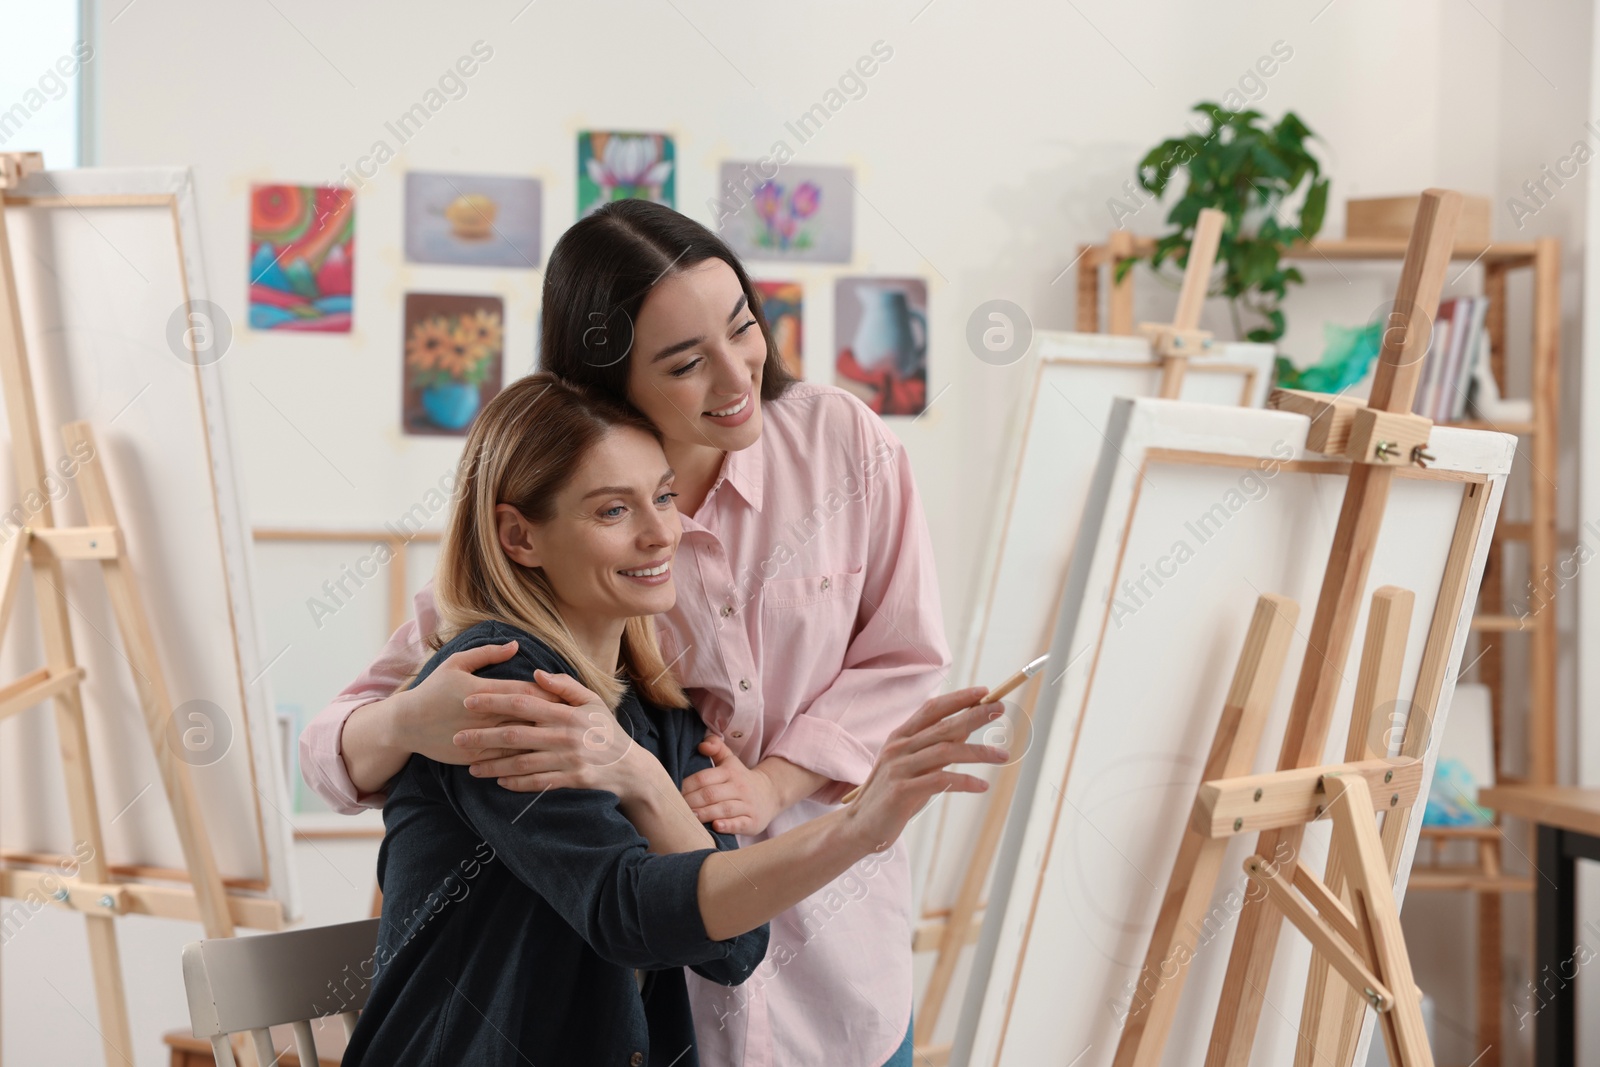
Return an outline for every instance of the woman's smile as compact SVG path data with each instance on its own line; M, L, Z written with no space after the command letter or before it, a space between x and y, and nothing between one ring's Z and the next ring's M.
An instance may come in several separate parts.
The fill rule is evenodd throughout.
M751 390L747 391L731 404L717 410L705 412L705 416L722 425L730 427L741 425L749 419L756 409L751 402Z
M617 573L631 580L647 585L660 585L671 581L671 559L668 557L636 569L620 570Z

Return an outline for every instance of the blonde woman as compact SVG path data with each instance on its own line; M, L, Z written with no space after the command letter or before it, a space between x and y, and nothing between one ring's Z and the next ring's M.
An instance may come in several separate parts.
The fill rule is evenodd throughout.
M459 465L457 494L434 583L440 623L416 685L447 663L481 677L536 686L575 712L566 725L583 733L569 745L539 737L544 746L581 753L581 759L549 757L531 772L547 780L532 796L415 753L389 782L378 871L384 899L373 987L344 1059L346 1065L571 1063L691 1066L699 1062L684 970L732 986L748 978L769 947L766 922L897 839L908 821L936 791L981 791L982 780L943 769L952 762L1002 762L1004 752L962 740L996 714L973 688L935 700L892 734L857 803L736 853L733 836L706 828L680 792L686 777L713 765L698 749L705 729L663 661L651 620L675 605L673 566L682 530L673 500L675 479L654 427L637 413L545 375L532 375L502 391L475 421Z

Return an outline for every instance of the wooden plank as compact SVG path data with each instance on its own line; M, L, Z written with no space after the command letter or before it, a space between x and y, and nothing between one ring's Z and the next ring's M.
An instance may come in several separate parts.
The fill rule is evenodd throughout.
M22 497L35 492L42 500L31 524L35 529L54 526L52 503L46 487L46 462L22 323L6 213L0 206L0 385L4 392L17 490ZM80 867L81 876L91 881L108 882L106 850L101 829L80 690L72 686L54 697L58 745L61 756L69 819L75 841L88 851ZM108 1065L129 1060L133 1049L114 921L110 917L88 916L85 921L92 965L103 1049ZM60 563L42 544L30 543L35 603L40 623L45 663L52 676L62 676L77 668Z
M1415 598L1413 592L1388 585L1376 591L1372 598L1345 752L1346 761L1387 756L1389 731L1374 732L1374 722L1377 715L1391 716L1399 693L1399 681ZM1329 961L1314 957L1311 963L1303 1001L1296 1055L1297 1067L1315 1063L1334 1064L1348 1026L1347 1006L1356 996L1356 989L1332 981ZM1345 896L1347 882L1343 854L1331 847L1323 874L1327 888L1339 900Z
M912 950L914 954L935 951L942 942L948 919L931 917L925 919L916 926L913 936ZM982 917L974 916L969 923L966 936L961 942L963 946L975 944L981 932L982 926Z
M1325 746L1356 616L1387 501L1391 469L1356 463L1351 472L1309 637L1279 760L1281 770L1316 765ZM1433 319L1451 254L1455 224L1461 209L1460 194L1430 189L1423 194L1379 356L1368 408L1407 413L1411 408L1423 355L1431 338L1421 325ZM1240 914L1208 1049L1206 1067L1247 1067L1281 925L1277 912L1247 900ZM1304 827L1292 827L1262 834L1255 854L1271 857L1286 847L1292 857L1300 854Z
M1557 710L1558 635L1555 624L1557 522L1555 492L1559 471L1559 432L1560 248L1556 238L1543 238L1535 242L1532 374L1533 421L1538 430L1531 446L1529 578L1544 593L1535 617L1539 624L1530 643L1529 681L1528 764L1531 781L1552 784L1559 780Z
M114 558L123 552L123 542L120 531L114 527L100 526L57 528L32 530L33 536L44 543L61 560L82 560L86 559L99 560Z
M1479 485L1464 493L1414 689L1412 704L1403 729L1399 750L1401 758L1422 759L1431 741L1448 664L1456 638L1459 617L1449 606L1463 603L1489 493ZM1339 1067L1351 1067L1354 1060L1365 1003L1353 996L1345 999L1331 1062ZM1380 842L1388 864L1391 880L1398 870L1401 854L1413 816L1413 807L1407 805L1385 814Z
M1082 333L1098 332L1099 306L1099 263L1090 253L1092 246L1079 245L1077 260L1075 331Z
M1131 269L1120 282L1113 281L1109 298L1107 332L1114 335L1130 335L1134 333L1133 274ZM1125 230L1113 230L1108 242L1109 258L1108 268L1114 280L1117 261L1136 255L1133 235Z
M1311 943L1317 958L1324 961L1344 976L1347 981L1371 994L1380 1010L1388 1010L1395 998L1350 944L1337 934L1327 920L1284 886L1281 873L1269 868L1259 856L1252 855L1245 860L1244 867L1248 875L1265 889L1265 899L1295 925Z
M0 691L0 720L33 707L40 703L71 691L75 694L84 677L84 670L80 667L52 677L48 668L39 668Z
M1420 998L1405 947L1396 898L1393 893L1391 865L1369 813L1373 803L1365 779L1349 776L1331 780L1328 789L1334 800L1333 836L1346 857L1349 886L1358 924L1364 926L1370 937L1374 970L1394 995L1393 1009L1379 1014L1388 1047L1391 1062L1407 1067L1434 1067L1422 1018Z
M1359 239L1330 239L1292 245L1281 254L1284 259L1370 260L1399 260L1405 257L1409 249L1409 242L1401 240ZM1451 259L1480 262L1487 267L1499 265L1525 266L1531 263L1536 253L1536 242L1497 242L1488 244L1455 243L1450 252Z
M1516 786L1499 785L1479 790L1478 803L1499 813L1523 819L1538 825L1552 826L1600 837L1600 788L1560 786L1530 783Z
M0 640L4 639L15 602L15 595L20 583L21 570L32 534L30 529L23 528L10 537L0 549Z
M1183 834L1119 1041L1113 1067L1154 1067L1159 1064L1188 970L1181 965L1169 978L1169 964L1174 959L1192 957L1197 944L1201 918L1211 899L1228 841L1201 834L1191 826ZM1259 596L1203 773L1207 779L1235 777L1252 766L1300 609L1294 601L1274 594Z
M1379 812L1411 801L1420 793L1424 769L1421 759L1393 760L1381 758L1331 765L1310 767L1202 782L1189 826L1197 832L1213 838L1227 838L1242 833L1255 833L1307 823L1321 816L1328 806L1328 783L1336 776L1360 776L1369 783Z
M1002 768L991 791L978 837L950 913L941 933L933 969L916 1014L913 1044L917 1047L927 1046L932 1042L962 950L970 941L981 894L988 879L1020 776L1021 762L1019 758ZM1025 714L1031 724L1042 680L1042 675L1031 681Z
M100 561L102 573L132 671L148 734L188 868L194 873L194 891L207 937L230 937L235 933L203 813L196 799L189 765L178 758L167 738L173 707L150 621L130 561L121 556ZM117 527L116 510L90 425L80 420L61 428L68 452L92 457L82 462L77 479L85 513L91 525Z
M77 884L115 884L121 892L120 912L193 922L200 921L200 912L193 888L179 885L159 885L135 882L81 883L62 878L50 872L21 869L0 869L0 896L23 900L31 890L47 898L63 885L70 889ZM238 926L267 931L277 931L285 928L281 905L272 899L239 892L229 892L227 902L234 923Z

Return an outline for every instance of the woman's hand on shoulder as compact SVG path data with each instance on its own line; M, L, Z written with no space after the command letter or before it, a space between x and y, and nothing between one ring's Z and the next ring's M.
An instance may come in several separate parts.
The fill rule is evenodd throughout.
M482 645L453 653L416 686L394 695L399 700L392 728L398 745L440 763L461 765L504 754L504 750L463 747L454 740L462 732L492 726L519 715L516 711L507 712L505 703L484 708L473 701L489 694L506 701L542 693L536 685L526 681L480 677L474 672L512 658L518 649L516 640L500 644Z
M498 721L496 725L467 729L456 735L455 743L465 751L488 754L472 761L472 775L495 778L501 786L519 792L538 792L552 788L598 789L612 792L625 802L639 799L635 794L656 784L648 772L661 766L650 752L636 744L620 721L598 696L568 675L537 670L527 693L483 692L466 699L469 709Z
M751 835L763 832L783 806L775 786L761 770L747 767L728 747L721 736L709 732L698 750L713 760L713 767L696 773L683 780L682 794L696 817L720 833Z

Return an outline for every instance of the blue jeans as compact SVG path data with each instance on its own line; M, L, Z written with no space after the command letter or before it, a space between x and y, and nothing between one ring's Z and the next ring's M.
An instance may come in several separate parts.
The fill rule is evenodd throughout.
M914 1019L909 1025L903 1042L882 1067L913 1067L913 1037Z

